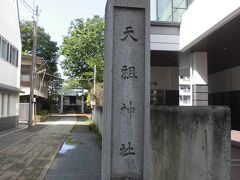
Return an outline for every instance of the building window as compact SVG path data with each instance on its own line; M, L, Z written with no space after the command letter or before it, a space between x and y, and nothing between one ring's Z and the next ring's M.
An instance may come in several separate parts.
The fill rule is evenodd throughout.
M2 99L1 104L1 117L4 117L5 106L4 108L5 104L5 94L2 93L1 101Z
M10 115L10 94L8 94L2 93L1 95L0 93L1 98L0 96L0 106L1 104L0 108L1 106L0 111L0 117L5 117Z
M18 66L18 53L17 49L11 46L10 49L10 53L9 51L10 57L10 63L16 66Z
M12 47L8 42L7 47L7 61L10 62L11 56L11 49Z
M7 60L8 52L8 45L7 41L4 40L4 39L0 39L2 40L1 53L1 57L2 59Z
M160 21L172 21L172 0L158 0L157 15L158 13L157 19Z
M157 1L157 5L156 10L157 8L157 14L156 19L157 21L172 22L181 22L181 18L183 14L193 0L155 0Z
M29 65L21 65L21 81L26 82L30 82L30 80L31 66Z
M1 59L2 59L12 64L17 67L18 65L18 50L12 45L10 45L12 44L8 42L2 37L0 37L0 55Z
M190 96L183 96L183 104L189 104L190 102Z
M179 98L179 102L182 102L183 100L183 98L180 94Z
M21 75L30 75L31 70L31 66L29 65L21 65Z
M190 89L190 85L180 85L180 92L186 93L190 93L191 92Z
M7 110L7 116L10 116L10 95L8 93L6 97L7 97L7 102L6 100L7 104L6 106Z
M77 97L73 96L68 97L70 98L70 102L68 103L72 104L76 104L76 98Z

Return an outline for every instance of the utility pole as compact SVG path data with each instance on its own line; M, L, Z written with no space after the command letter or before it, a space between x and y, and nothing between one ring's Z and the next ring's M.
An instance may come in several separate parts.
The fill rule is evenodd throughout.
M95 96L96 90L96 65L94 65L94 83L93 92Z
M60 109L61 113L60 111L61 115L63 112L63 105L64 101L63 96L63 86L62 84L61 93L61 104Z
M34 100L33 102L34 97L34 93L35 75L35 69L36 55L37 37L37 22L39 14L38 13L38 7L37 5L36 10L33 11L33 39L32 56L32 63L31 74L30 85L31 83L30 90L30 96L29 109L28 126L28 127L32 127L33 117L33 106ZM35 7L35 2L34 4L34 9Z
M84 88L82 86L82 94L81 107L81 113L84 113Z
M93 87L93 93L95 99L96 94L96 65L94 65L94 73L93 82L94 80L93 84L94 82ZM92 106L93 107L92 114L92 118L95 122L96 118L95 120L95 111L96 101L94 98L94 101L91 100L91 103L94 102Z

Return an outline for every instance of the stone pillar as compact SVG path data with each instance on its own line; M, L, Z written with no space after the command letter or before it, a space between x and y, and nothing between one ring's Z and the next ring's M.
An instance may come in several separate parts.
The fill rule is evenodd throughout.
M190 72L192 81L192 105L195 106L207 106L208 104L208 75L207 56L207 52L195 52L191 54L190 55Z
M150 87L150 36L149 32L150 26L149 0L140 0L136 1L122 0L108 0L106 8L105 48L104 89L104 105L103 146L102 169L102 180L118 180L127 179L136 180L149 179L148 161L149 149L149 126L150 110L149 101L150 95L149 91Z

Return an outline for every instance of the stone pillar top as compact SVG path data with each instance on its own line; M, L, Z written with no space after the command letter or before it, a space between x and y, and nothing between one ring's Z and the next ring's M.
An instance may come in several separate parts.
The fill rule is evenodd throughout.
M135 8L145 8L150 6L149 0L108 0L107 3L107 4L111 4L112 6L127 7L132 8L130 7Z

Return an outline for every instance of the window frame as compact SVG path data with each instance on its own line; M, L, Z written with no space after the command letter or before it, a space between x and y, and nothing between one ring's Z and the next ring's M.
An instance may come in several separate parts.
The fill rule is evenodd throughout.
M2 100L1 103L1 117L4 117L5 113L4 114L5 108L4 109L5 99L5 93L2 93L1 100Z
M2 36L0 34L0 59L2 60L6 60L4 61L8 62L16 67L18 67L18 63L19 57L18 59L19 51L14 45L13 45L9 42ZM3 49L3 42L7 44L6 45L5 49ZM7 57L3 57L4 54Z
M180 20L181 21L176 21L174 17L175 12L179 10L186 10L183 13L187 10L190 4L191 3L195 0L183 0L181 1L185 1L185 8L179 7L174 7L174 1L177 1L175 0L169 0L170 3L171 1L171 15L169 19L172 19L170 20L160 20L159 14L160 16L159 9L159 4L161 3L158 3L162 0L156 0L156 21L165 22L173 23L180 22L182 21Z

